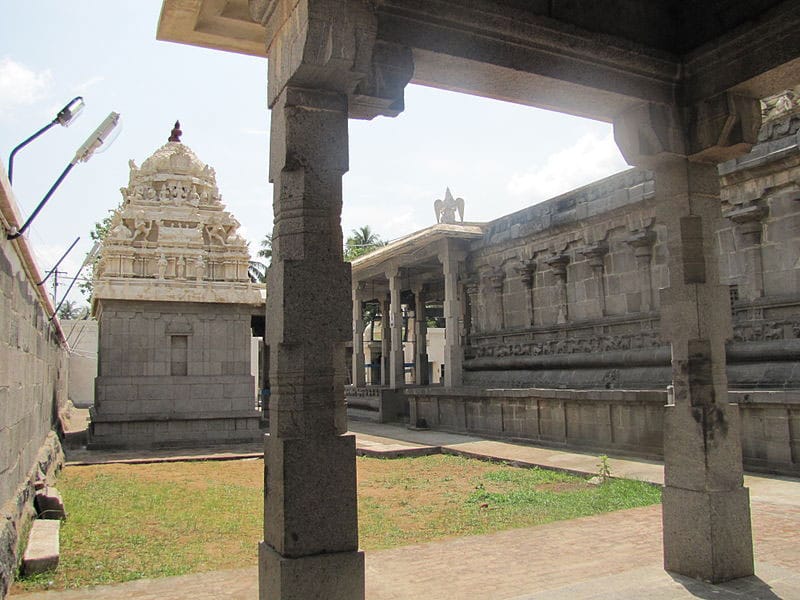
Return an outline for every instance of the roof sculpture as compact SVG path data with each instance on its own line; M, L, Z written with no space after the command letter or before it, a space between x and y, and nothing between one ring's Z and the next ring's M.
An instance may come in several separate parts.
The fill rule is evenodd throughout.
M249 255L247 243L237 232L240 224L225 208L217 186L214 169L201 161L189 147L180 142L180 123L176 122L167 143L157 150L138 167L133 160L129 161L130 172L128 186L120 189L123 201L113 214L109 231L102 243L100 260L95 269L94 298L182 301L259 303L261 296L257 288L251 284L247 274Z

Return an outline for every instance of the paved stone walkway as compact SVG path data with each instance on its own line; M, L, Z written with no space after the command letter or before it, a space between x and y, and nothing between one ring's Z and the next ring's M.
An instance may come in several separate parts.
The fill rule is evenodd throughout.
M486 535L460 538L366 553L367 600L558 600L643 599L800 600L800 480L747 475L746 482L751 490L757 576L715 586L664 573L662 565L660 505ZM596 472L597 456L432 432L411 431L396 426L353 423L361 452L375 454L454 452L589 473ZM250 568L136 582L74 591L13 595L14 600L239 600L257 598L257 570ZM663 468L657 462L611 459L612 473L660 482Z

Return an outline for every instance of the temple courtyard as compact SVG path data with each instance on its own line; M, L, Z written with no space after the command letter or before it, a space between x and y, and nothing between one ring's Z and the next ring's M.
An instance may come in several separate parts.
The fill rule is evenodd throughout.
M714 586L663 571L661 505L656 505L492 534L458 538L366 553L366 597L372 600L429 599L485 599L500 600L636 598L800 599L800 547L796 539L800 526L800 482L794 479L748 474L744 483L751 490L756 576ZM596 473L597 456L432 431L412 431L396 425L353 422L350 426L357 438L358 454L372 456L415 455L442 452L529 465L533 464L580 473ZM70 600L126 600L241 599L258 597L257 567L252 567L65 591L13 594L10 598ZM258 444L203 450L72 451L68 465L107 462L149 462L169 460L246 458L260 455ZM611 457L612 475L661 483L664 475L661 463Z

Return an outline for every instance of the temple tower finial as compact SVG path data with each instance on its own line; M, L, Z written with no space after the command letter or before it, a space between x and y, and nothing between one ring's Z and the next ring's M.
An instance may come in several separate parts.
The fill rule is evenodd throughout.
M180 136L182 135L182 131L180 128L180 122L176 120L174 127L171 131L170 137L168 138L168 142L180 142Z

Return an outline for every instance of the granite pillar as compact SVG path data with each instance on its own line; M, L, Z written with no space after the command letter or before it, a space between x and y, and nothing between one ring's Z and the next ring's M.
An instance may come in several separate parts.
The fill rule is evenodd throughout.
M415 298L415 332L414 336L415 340L415 383L418 385L429 385L427 344L427 320L425 304L422 285L418 285L413 290Z
M724 343L732 335L727 290L719 281L715 223L720 217L719 182L716 163L746 150L755 139L760 115L757 100L726 95L714 102L694 107L642 105L622 114L615 122L615 137L627 161L655 171L657 208L656 221L666 229L669 275L669 287L661 291L661 335L671 343L674 405L665 407L664 432L665 487L663 494L663 528L665 570L717 583L754 574L748 489L744 487L737 406L728 404Z
M396 268L387 274L389 281L390 294L389 315L389 323L391 331L389 370L389 384L392 389L397 389L404 386L405 382L404 371L404 362L402 329L403 319L401 301L401 279L400 270Z
M391 318L390 314L391 308L391 303L389 297L384 297L380 299L381 321L381 371L380 384L386 386L390 386L391 356Z
M353 385L361 387L366 385L365 367L365 357L363 337L365 326L363 318L363 306L360 291L358 286L354 286L352 291L353 313L353 338L352 375L351 380Z
M463 251L454 247L448 239L438 258L443 266L445 294L443 305L443 309L445 320L445 338L444 357L445 369L444 386L449 387L457 387L462 385L463 361L463 350L461 346L459 319L461 312L460 301L458 295L458 279L459 263L463 258Z

